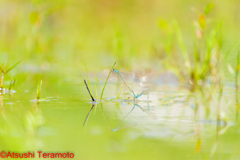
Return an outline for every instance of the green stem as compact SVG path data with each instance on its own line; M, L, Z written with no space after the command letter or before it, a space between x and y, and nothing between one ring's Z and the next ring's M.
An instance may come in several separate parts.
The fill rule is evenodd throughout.
M115 62L112 67L109 73L103 88L102 91L101 95L100 100L102 100L102 98L105 88L106 85L110 75L116 63L117 62Z
M2 89L3 85L4 75L4 72L2 72L1 78L1 82L0 86Z
M89 80L88 69L87 64L86 62L86 66L87 78L88 84L90 91L91 95L92 93L90 82Z

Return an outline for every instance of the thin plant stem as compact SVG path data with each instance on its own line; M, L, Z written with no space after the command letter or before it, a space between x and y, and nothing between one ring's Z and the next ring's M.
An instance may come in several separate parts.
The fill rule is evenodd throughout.
M88 69L87 64L86 62L86 66L87 78L88 84L90 91L91 95L92 93L90 82L89 80Z
M19 61L12 66L8 69L6 71L6 67L8 60L7 60L2 68L0 65L0 69L2 73L1 77L0 88L4 87L3 86L4 76L10 71L18 65L22 60Z
M85 79L84 78L84 82L88 91L91 98L94 103L95 101L95 100L92 95L90 91L87 83Z
M105 88L106 85L112 71L116 63L117 62L115 62L112 67L105 82L104 86L102 90L101 97L100 95L100 100L102 100L103 95Z
M37 90L37 102L39 103L41 95L42 81L42 80L38 83Z
M95 83L95 88L96 100L96 102L98 98L97 93L97 88ZM97 103L95 109L94 114L95 115L97 107Z

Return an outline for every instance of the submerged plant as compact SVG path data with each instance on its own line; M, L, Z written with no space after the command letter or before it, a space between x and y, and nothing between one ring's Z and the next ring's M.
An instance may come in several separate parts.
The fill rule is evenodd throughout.
M12 92L14 86L16 81L16 79L11 79L9 87L9 92Z
M8 61L8 59L3 66L0 66L0 69L2 73L0 83L0 88L3 88L3 84L4 78L5 75L19 64L22 60L19 61L15 64L9 68L7 70L6 68Z
M39 103L41 95L42 81L41 79L39 83L38 82L37 91L37 103Z

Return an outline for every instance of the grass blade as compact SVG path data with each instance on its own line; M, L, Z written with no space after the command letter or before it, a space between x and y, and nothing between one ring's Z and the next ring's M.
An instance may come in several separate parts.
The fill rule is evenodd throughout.
M98 99L97 92L97 88L95 83L95 88L96 100Z
M214 5L215 4L211 3L207 5L204 10L205 15L207 16L214 7Z
M3 67L4 71L6 67L9 59L10 58L9 56L5 63Z
M16 79L11 79L9 87L9 91L13 90L13 86L15 85Z
M228 56L232 49L236 44L238 41L237 39L231 46L227 52L226 53L224 57L224 59L228 58Z
M102 100L102 98L105 88L106 85L110 75L116 63L117 62L115 62L112 67L109 73L103 88L102 91L101 95L100 100Z
M41 96L41 92L42 84L42 80L38 83L37 90L37 101L39 101Z
M190 62L187 50L185 44L183 40L182 34L180 30L180 27L179 27L177 22L175 21L174 20L174 25L177 38L178 43L180 47L180 49L182 53L185 63L190 63ZM190 70L190 66L187 66L188 70Z
M7 70L5 71L5 75L7 73L18 65L22 60L21 60L15 64Z
M87 64L86 62L86 66L87 78L88 84L90 91L90 92L92 96L92 92L90 83L89 79L88 70Z
M97 88L95 83L95 90L96 98L96 102L98 99L97 92ZM97 105L96 103L95 112L94 110L94 115L95 115L97 107Z
M0 66L0 69L2 73L4 73L4 69Z

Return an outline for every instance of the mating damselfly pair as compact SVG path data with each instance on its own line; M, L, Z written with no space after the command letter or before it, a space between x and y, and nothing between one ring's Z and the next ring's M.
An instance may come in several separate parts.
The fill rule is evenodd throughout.
M118 75L121 79L125 85L132 93L134 97L134 99L137 98L141 97L143 95L147 95L147 102L149 99L149 92L156 88L158 85L149 81L146 76L140 77L139 77L134 74L129 74L122 72L119 71L115 69L113 69L112 71L113 75L114 73ZM130 88L128 82L127 84L127 80L137 85L137 88L138 92L134 92L133 89Z

